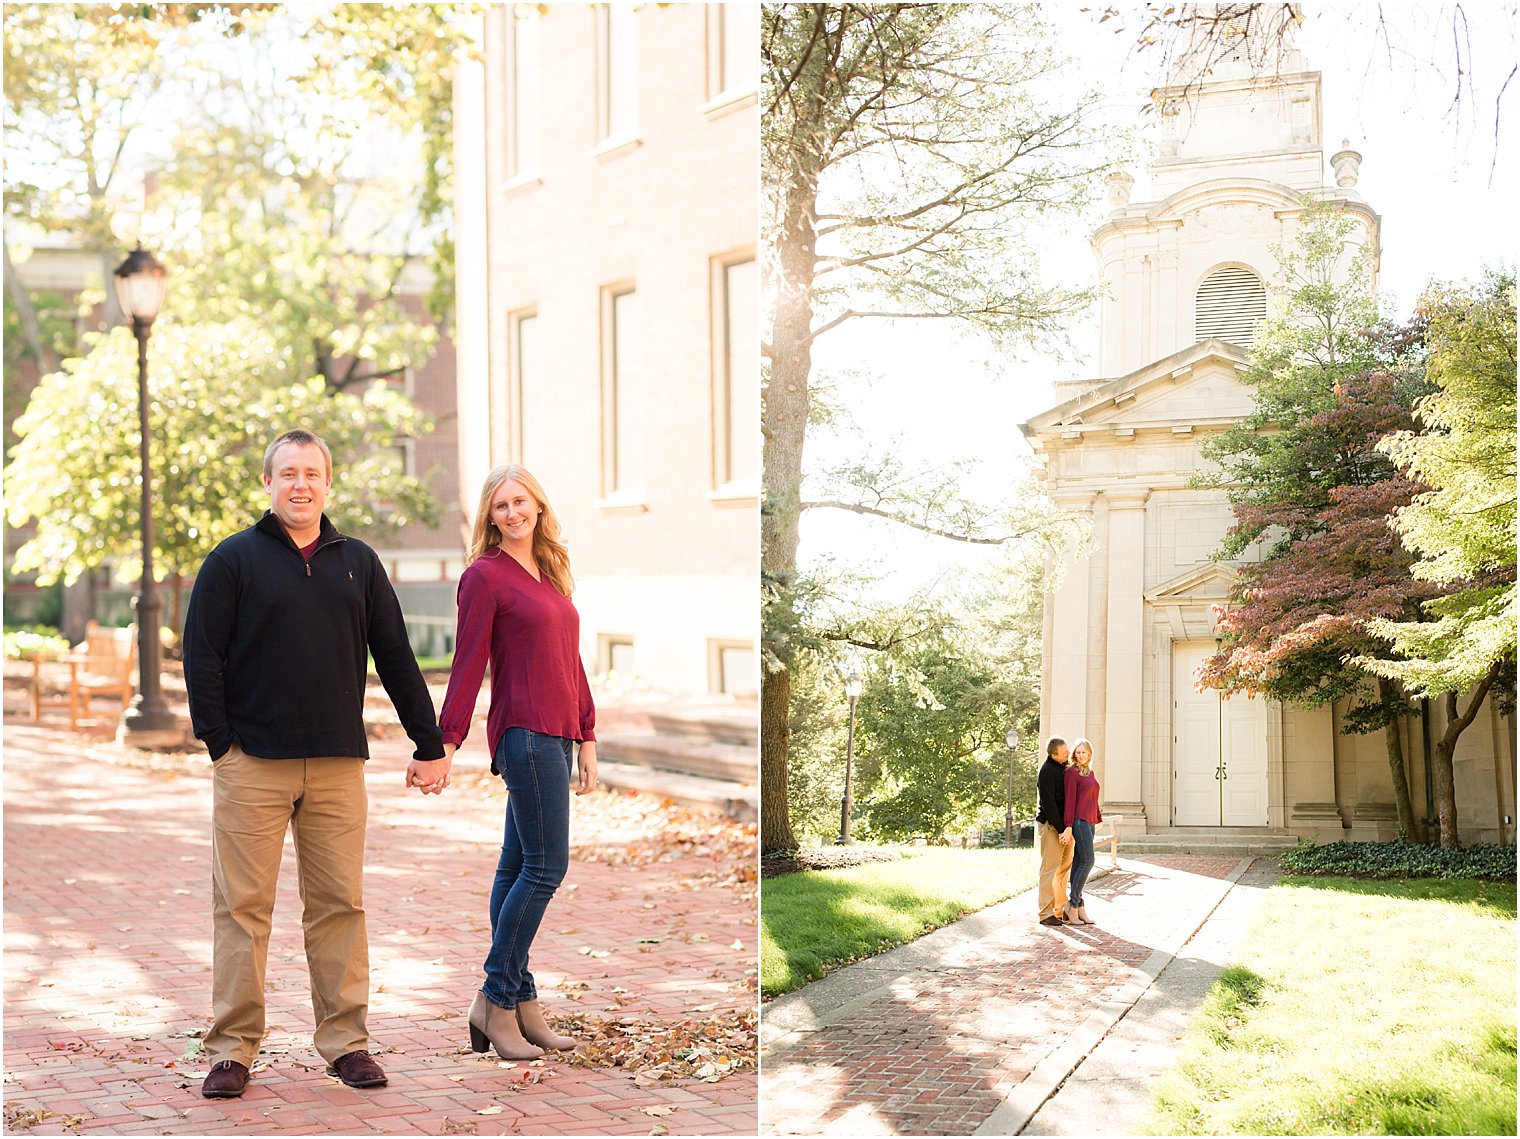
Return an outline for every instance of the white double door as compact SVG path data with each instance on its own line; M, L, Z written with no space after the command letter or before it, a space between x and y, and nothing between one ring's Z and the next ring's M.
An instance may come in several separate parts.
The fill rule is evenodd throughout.
M1267 751L1267 717L1264 701L1240 695L1226 699L1214 690L1197 691L1195 677L1199 668L1215 649L1213 641L1174 643L1173 825L1183 826L1263 826L1268 825Z

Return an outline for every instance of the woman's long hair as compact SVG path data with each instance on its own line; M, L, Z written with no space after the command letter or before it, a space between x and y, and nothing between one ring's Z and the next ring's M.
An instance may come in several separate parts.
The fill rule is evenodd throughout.
M494 468L484 482L471 537L471 542L466 561L468 565L501 545L501 533L491 522L492 502L499 488L507 481L515 481L521 484L537 502L541 509L534 528L532 546L535 561L554 587L567 598L572 594L574 586L567 547L560 537L560 524L544 493L541 483L521 465L513 463Z

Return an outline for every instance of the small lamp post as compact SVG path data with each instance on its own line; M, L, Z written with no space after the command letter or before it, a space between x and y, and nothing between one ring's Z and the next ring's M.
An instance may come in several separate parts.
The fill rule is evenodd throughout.
M177 721L165 702L160 687L160 617L162 606L153 577L153 541L147 370L147 345L152 325L163 303L167 282L166 268L149 252L138 246L112 274L115 293L124 315L129 318L138 346L138 394L140 437L142 578L136 605L139 646L140 681L136 697L123 719L123 740L149 747L180 738Z
M1014 779L1015 753L1020 738L1016 728L1010 727L1005 736L1009 754L1008 767L1008 778L1005 814L1005 846L1011 850L1013 846L1012 831L1013 821L1012 802Z
M841 802L841 823L840 832L836 844L846 845L852 842L850 831L853 804L852 793L853 737L856 705L863 686L863 679L859 672L852 669L846 678L845 690L849 703L849 718L847 736L847 761L844 791Z

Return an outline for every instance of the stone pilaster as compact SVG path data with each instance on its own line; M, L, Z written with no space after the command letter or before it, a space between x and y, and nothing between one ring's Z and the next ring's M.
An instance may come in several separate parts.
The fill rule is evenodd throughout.
M1106 592L1106 639L1103 765L1104 800L1111 810L1137 822L1143 821L1142 791L1144 600L1145 506L1149 491L1106 493L1108 549Z

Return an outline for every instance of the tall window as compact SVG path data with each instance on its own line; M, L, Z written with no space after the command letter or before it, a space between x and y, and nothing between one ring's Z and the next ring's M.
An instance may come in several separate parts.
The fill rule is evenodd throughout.
M634 5L629 4L604 4L597 7L599 63L599 138L605 142L635 136L637 127L637 49Z
M708 5L710 38L709 49L711 76L709 98L757 90L760 56L759 5L714 3Z
M1210 273L1199 286L1195 307L1195 342L1215 336L1243 348L1251 348L1257 328L1266 315L1266 291L1261 279L1249 270L1241 267L1227 266Z
M737 261L718 261L715 267L715 345L714 422L715 482L720 486L752 488L758 481L760 456L758 285L757 261L752 257Z
M515 411L513 429L513 451L523 463L531 468L546 436L548 425L540 409L544 406L546 391L540 351L538 313L532 309L513 314L509 319L509 356L513 397L512 404Z
M643 387L640 375L640 323L638 295L630 284L608 288L603 295L603 403L604 491L607 495L635 499L641 496L644 471L642 420Z
M506 82L507 162L509 179L534 174L540 167L541 90L540 85L540 17L536 8L528 5L510 5L506 28L508 64Z

